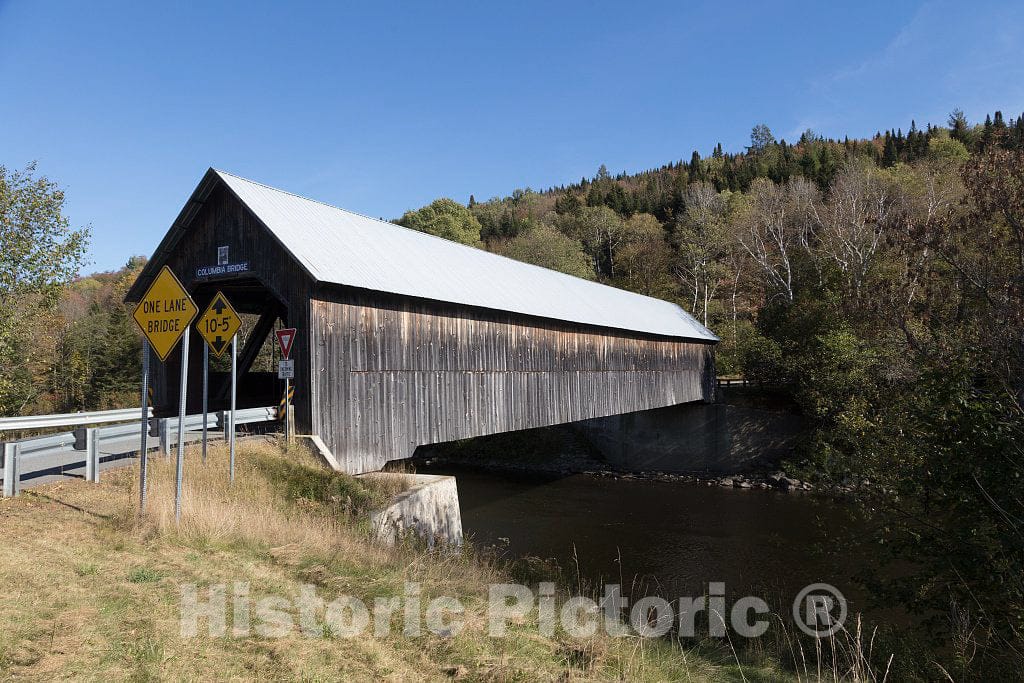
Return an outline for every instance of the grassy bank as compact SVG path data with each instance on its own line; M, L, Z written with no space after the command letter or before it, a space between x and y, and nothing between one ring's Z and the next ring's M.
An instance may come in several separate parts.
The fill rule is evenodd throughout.
M175 525L173 509L174 464L172 459L151 458L150 499L145 516L137 513L137 468L105 473L101 485L70 482L30 489L17 499L0 501L5 547L0 557L4 588L0 593L0 670L4 677L115 679L490 680L674 680L717 681L791 680L766 656L734 655L728 642L692 647L667 639L542 637L530 617L514 624L504 638L486 635L487 585L509 581L504 569L469 549L459 553L431 553L415 547L384 548L370 540L366 515L396 491L394 480L366 480L327 472L303 450L284 452L271 441L248 441L239 446L236 485L228 487L225 451L214 447L205 465L190 451L185 476L184 515ZM424 607L434 596L455 596L465 607L465 629L457 635L402 635L399 614L391 636L345 638L327 629L317 638L305 637L297 628L284 637L232 636L230 616L227 636L180 636L180 584L196 584L203 599L208 585L248 582L250 596L298 596L303 585L313 585L323 598L352 595L371 605L375 597L400 596L407 581L420 582ZM812 666L799 678L834 678Z

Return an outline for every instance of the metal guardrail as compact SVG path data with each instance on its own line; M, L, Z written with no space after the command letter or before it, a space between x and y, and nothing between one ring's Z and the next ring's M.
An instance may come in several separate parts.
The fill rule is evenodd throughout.
M75 432L64 432L52 435L19 440L21 457L25 457L65 447L73 447L76 442ZM136 420L134 424L117 425L98 429L100 443L119 440L139 434L140 428L138 421L139 410L135 410L134 415ZM235 425L272 421L277 419L276 409L272 406L259 408L236 410ZM185 431L199 431L202 426L202 414L185 416ZM209 427L224 430L223 413L210 413ZM167 434L176 434L178 418L165 418ZM154 442L151 448L155 448L159 445Z
M135 421L139 419L141 408L87 412L60 414L0 418L0 432L34 429ZM152 411L150 407L148 416L152 417Z
M86 433L76 438L76 431L12 441L3 444L3 496L17 495L23 477L31 468L32 460L49 457L57 458L61 467L79 467L84 457L87 480L98 481L101 451L107 450L104 457L123 455L137 451L140 445L136 438L140 436L139 410L132 410L135 422L110 426L76 430ZM161 418L157 424L160 437L150 440L147 450L162 450L169 452L178 424L178 418ZM253 424L278 420L275 406L236 410L235 425ZM208 424L212 437L220 438L225 427L224 413L209 413ZM184 417L184 431L193 433L202 429L203 415L197 414ZM119 443L126 449L120 452L110 451ZM76 444L84 444L84 448L75 449Z

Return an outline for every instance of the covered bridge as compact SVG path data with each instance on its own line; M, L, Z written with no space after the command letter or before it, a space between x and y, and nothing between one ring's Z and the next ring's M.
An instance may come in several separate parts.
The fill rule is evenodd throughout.
M171 266L202 310L217 291L222 289L239 311L260 316L239 353L239 406L277 403L282 389L274 375L249 372L261 346L278 321L299 331L291 354L295 361L295 417L298 434L319 435L345 471L355 473L378 470L388 461L410 457L416 446L711 399L715 386L714 346L718 338L677 305L552 271L326 205L210 168L125 298L137 302L163 265ZM163 415L176 411L181 352L175 350L165 364L153 363L154 408ZM201 410L201 363L190 362L188 412ZM211 381L211 410L225 407L226 377L216 374ZM192 334L191 359L199 358L201 339Z

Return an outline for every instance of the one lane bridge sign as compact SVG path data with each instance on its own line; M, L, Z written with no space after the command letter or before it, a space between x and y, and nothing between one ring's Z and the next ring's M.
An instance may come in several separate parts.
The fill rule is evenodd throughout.
M161 361L166 360L198 313L198 308L185 289L169 267L164 266L134 310L133 317Z
M209 346L215 356L220 357L228 347L232 339L241 327L242 322L238 314L223 293L218 291L205 311L199 318L196 324L197 330Z

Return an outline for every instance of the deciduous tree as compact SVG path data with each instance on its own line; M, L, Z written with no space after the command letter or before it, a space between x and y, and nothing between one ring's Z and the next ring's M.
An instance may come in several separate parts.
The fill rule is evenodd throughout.
M509 241L497 245L495 249L496 253L518 260L576 276L585 279L594 279L595 275L590 259L580 242L563 234L546 222L540 222Z
M448 198L441 198L418 210L406 212L397 222L399 225L457 242L479 247L481 239L481 224L468 208Z
M77 273L83 261L88 239L88 229L73 229L64 213L64 193L57 184L45 177L37 175L35 163L20 171L12 171L0 166L0 414L18 413L36 399L40 390L35 375L50 335L30 340L33 330L43 334L48 328L40 319L51 314L61 290Z

